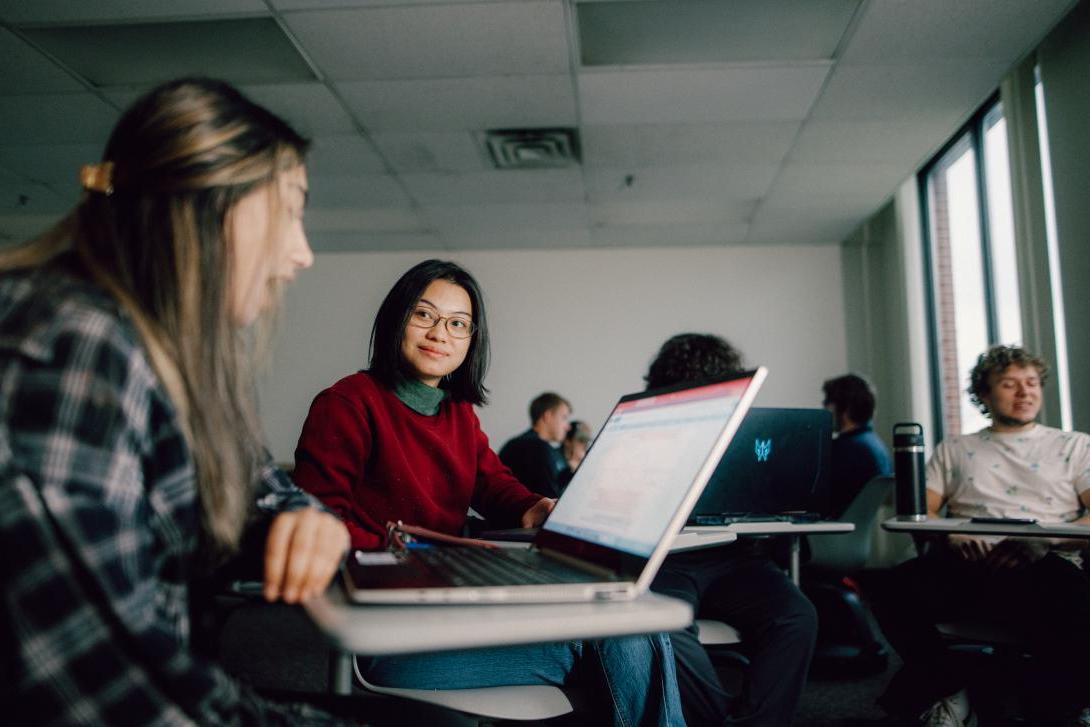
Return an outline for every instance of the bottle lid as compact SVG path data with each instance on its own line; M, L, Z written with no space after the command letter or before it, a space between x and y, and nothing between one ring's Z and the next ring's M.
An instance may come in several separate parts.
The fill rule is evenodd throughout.
M924 444L923 428L919 423L911 422L901 422L894 425L893 430L893 439L894 449L922 448Z

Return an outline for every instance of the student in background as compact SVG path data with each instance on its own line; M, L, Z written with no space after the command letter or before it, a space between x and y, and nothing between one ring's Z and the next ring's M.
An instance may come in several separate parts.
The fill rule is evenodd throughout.
M573 471L580 465L590 445L593 435L589 426L582 420L572 420L568 431L561 446L561 450L566 460Z
M875 390L866 379L853 373L826 380L823 385L824 398L823 406L833 414L835 435L831 451L831 516L838 519L867 483L876 476L888 476L892 474L892 464L889 451L873 429L872 422L876 401Z
M817 625L815 608L769 556L767 538L748 538L727 546L668 555L651 589L686 601L693 605L696 617L722 620L739 630L749 662L743 693L738 699L724 689L704 648L700 645L696 626L670 634L675 653L683 707L688 725L744 724L754 726L780 727L791 724L805 681L815 642ZM669 338L660 348L644 379L650 389L730 375L742 371L741 354L723 339L715 335L688 333Z
M427 260L411 268L397 281L380 306L372 331L370 368L342 379L316 397L303 427L296 453L295 480L346 519L355 548L373 549L387 547L386 522L399 520L452 535L460 534L469 506L502 526L537 526L549 514L555 501L533 493L516 480L491 449L472 407L487 401L483 381L489 358L489 332L480 287L468 272L452 262ZM359 661L368 681L385 686L420 688L466 688L521 684L562 684L575 679L590 686L617 725L682 725L672 653L666 636L659 635L378 658Z
M509 467L516 478L532 491L546 497L557 498L571 479L574 468L564 455L560 447L569 431L572 408L567 400L554 392L545 392L536 397L529 406L531 428L508 441L499 452L500 460Z
M199 595L215 580L215 568L255 535L263 549L264 597L295 604L325 589L348 547L347 529L270 464L252 400L250 328L278 303L280 287L313 261L301 221L307 196L306 142L284 122L219 81L192 79L165 84L142 97L119 119L100 162L83 170L84 195L75 209L42 237L0 253L0 378L4 383L0 406L0 547L3 551L2 626L4 647L0 708L5 719L36 724L326 724L328 719L305 705L273 705L234 681L198 649L191 614L202 612Z
M1086 539L950 535L932 541L924 555L896 567L875 597L875 611L884 632L905 663L879 702L888 712L918 718L921 724L940 726L976 723L966 691L966 673L949 655L934 624L968 619L1013 626L1032 640L1034 657L1027 679L1031 724L1049 727L1090 725L1090 670L1085 655L1090 652L1090 581L1078 550L1090 547ZM999 517L1032 518L1042 523L1090 522L1090 435L1063 431L1036 423L1048 369L1043 360L1018 347L994 346L980 356L971 373L969 392L974 403L992 420L990 426L972 434L948 437L937 446L926 469L928 518L939 518L944 507L950 517Z

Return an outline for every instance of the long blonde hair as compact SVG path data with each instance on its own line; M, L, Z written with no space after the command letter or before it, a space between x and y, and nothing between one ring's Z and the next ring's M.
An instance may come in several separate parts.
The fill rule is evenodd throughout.
M252 488L264 455L263 439L254 401L252 341L231 317L232 258L226 234L228 213L243 196L267 184L275 195L277 173L302 162L309 143L279 118L251 102L224 82L197 78L166 83L143 96L121 118L110 137L102 160L113 165L108 190L87 192L73 211L45 234L23 246L0 254L0 270L43 265L64 251L73 251L91 278L108 291L134 320L151 362L174 405L194 461L206 535L214 551L229 552L236 548L249 511Z

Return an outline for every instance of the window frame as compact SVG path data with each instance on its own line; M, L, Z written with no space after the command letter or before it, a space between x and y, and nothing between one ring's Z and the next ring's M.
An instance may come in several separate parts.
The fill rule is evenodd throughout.
M977 210L980 238L981 270L983 278L985 317L989 346L997 341L1000 325L995 303L995 286L987 179L987 165L984 146L985 120L1003 102L997 89L976 109L972 115L920 169L917 174L917 185L924 258L926 309L928 329L928 356L930 367L931 394L934 441L941 441L945 436L945 411L943 385L940 319L937 296L930 188L929 184L930 176L951 151L968 138L968 147L974 154L975 183L978 203Z

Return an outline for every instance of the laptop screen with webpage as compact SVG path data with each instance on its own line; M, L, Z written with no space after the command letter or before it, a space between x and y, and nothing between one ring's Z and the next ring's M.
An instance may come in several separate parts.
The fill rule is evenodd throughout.
M548 540L548 533L572 537L643 559L649 558L677 517L687 500L686 515L705 483L695 486L698 475L710 476L712 452L717 462L727 444L720 441L731 423L735 429L741 417L734 417L745 399L747 409L765 372L760 370L738 378L698 387L626 396L617 404L539 535Z

